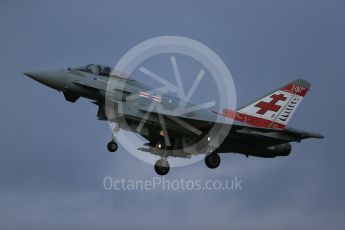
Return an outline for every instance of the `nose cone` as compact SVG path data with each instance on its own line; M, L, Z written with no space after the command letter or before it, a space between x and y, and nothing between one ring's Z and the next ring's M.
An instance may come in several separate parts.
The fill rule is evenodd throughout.
M56 70L58 71L45 71L29 72L23 73L27 76L45 85L55 89L60 90L64 88L66 84L67 79L67 75L65 71L61 70Z

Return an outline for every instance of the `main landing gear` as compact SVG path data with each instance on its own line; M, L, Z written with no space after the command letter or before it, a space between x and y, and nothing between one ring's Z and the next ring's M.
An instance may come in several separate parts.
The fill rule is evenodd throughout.
M220 164L220 156L216 153L213 153L209 154L209 155L205 157L205 163L208 168L213 169L217 168Z
M164 157L158 160L157 160L154 166L155 172L159 175L163 176L169 173L170 167L168 162L166 158L164 158ZM220 164L221 159L218 153L212 153L205 157L205 163L208 168L213 169L217 168Z
M169 173L170 167L168 162L166 158L164 157L160 158L162 159L157 160L154 166L155 172L159 175L163 176ZM205 163L208 168L213 169L217 168L220 164L221 159L220 158L219 154L214 152L210 154L205 157Z
M167 174L169 172L170 168L169 164L166 158L162 158L158 160L157 160L154 166L155 171L157 174L162 176Z

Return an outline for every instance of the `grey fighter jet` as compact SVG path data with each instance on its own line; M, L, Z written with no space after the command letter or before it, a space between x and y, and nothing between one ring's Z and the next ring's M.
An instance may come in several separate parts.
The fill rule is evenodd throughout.
M190 103L182 101L175 97L158 91L132 78L114 71L110 67L95 64L91 64L76 68L69 68L65 70L28 72L25 75L47 86L62 92L66 100L73 103L81 97L89 99L99 107L97 115L99 120L107 120L116 124L112 138L107 147L110 152L115 152L118 147L115 137L118 131L122 129L136 133L148 141L137 149L160 156L154 167L157 174L164 175L168 173L170 168L167 157L179 157L188 158L197 154L205 154L205 164L212 169L217 168L220 163L219 153L225 153L232 152L252 156L267 158L273 158L279 156L288 156L291 151L291 142L299 142L304 139L311 138L324 138L321 134L294 129L286 127L289 121L304 97L310 88L310 83L301 79L296 80L239 109L224 108L221 112L196 106Z

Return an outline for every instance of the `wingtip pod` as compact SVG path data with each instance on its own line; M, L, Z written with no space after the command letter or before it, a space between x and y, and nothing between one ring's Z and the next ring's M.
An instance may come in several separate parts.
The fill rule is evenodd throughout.
M284 128L284 131L288 133L293 135L297 135L300 138L304 138L302 139L309 138L315 138L322 139L325 137L322 134L313 132L309 132L305 131L292 128Z
M324 135L323 135L319 133L312 133L312 137L316 138L321 139L325 138Z

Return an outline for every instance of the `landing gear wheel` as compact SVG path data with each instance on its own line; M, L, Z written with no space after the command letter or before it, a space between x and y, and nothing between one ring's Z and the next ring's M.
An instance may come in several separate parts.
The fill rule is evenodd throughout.
M220 157L217 153L213 153L205 157L205 163L208 168L213 169L217 168L219 166L220 162Z
M109 152L115 152L116 151L118 147L117 143L113 140L111 141L107 144L107 148Z
M162 176L167 174L169 172L170 168L168 161L166 159L162 158L162 159L157 160L154 166L155 171L157 174Z

